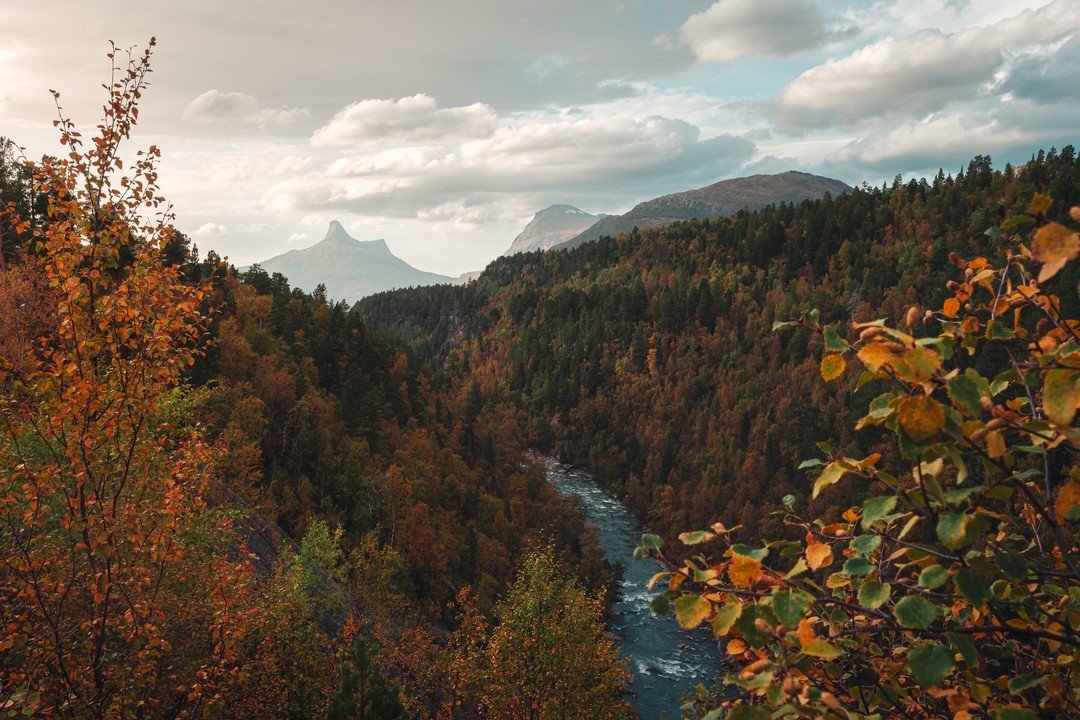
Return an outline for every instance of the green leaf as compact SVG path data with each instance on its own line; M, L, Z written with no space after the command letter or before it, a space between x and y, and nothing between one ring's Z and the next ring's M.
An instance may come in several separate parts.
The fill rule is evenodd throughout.
M822 465L824 464L824 461L815 458L806 460L800 463L797 469L801 470Z
M692 629L698 626L710 615L712 605L700 595L684 595L675 600L675 616L680 626L685 630Z
M694 545L714 539L716 536L712 533L708 531L695 531L679 534L679 540L685 545Z
M726 720L770 720L771 716L769 712L759 707L747 706L740 706L732 709L728 714Z
M1004 573L1010 578L1016 580L1021 580L1027 577L1029 566L1026 560L1022 557L1013 553L1006 552L1002 552L995 557L995 562Z
M937 617L937 611L934 606L919 597L909 595L897 602L894 611L894 615L901 626L911 629L924 629L930 626Z
M982 412L981 396L989 393L989 385L985 387L985 394L983 386L986 382L979 374L970 368L963 373L958 375L947 382L947 392L954 403L976 417L981 416Z
M912 648L908 653L908 663L910 672L920 686L926 687L936 686L950 674L954 667L953 654L945 647L936 643L928 643Z
M1033 712L1020 708L1001 708L995 712L995 720L1038 720L1038 716Z
M732 553L751 558L760 562L764 561L769 552L768 548L753 548L741 543L735 543L731 548Z
M715 636L719 637L727 635L733 625L742 613L743 605L737 600L731 597L723 606L719 608L712 621L712 629Z
M872 555L881 545L881 536L870 534L864 534L853 538L850 542L850 546L858 556L866 557Z
M833 659L843 654L843 652L827 641L820 639L813 639L806 642L801 648L801 652L808 655L825 659Z
M1047 676L1038 676L1027 674L1023 674L1010 679L1008 683L1009 692L1015 694L1020 693L1027 689L1043 684L1047 680Z
M990 585L984 577L967 568L961 568L954 577L954 583L957 589L962 594L975 606L983 606L992 596Z
M872 528L875 523L893 511L897 503L897 496L879 496L868 499L863 504L863 516L861 521L861 525L864 530L868 530Z
M844 352L850 347L847 341L839 333L835 325L829 325L824 328L823 333L825 348L830 352Z
M864 558L849 558L844 564L843 571L849 575L856 576L867 575L875 569L876 565L870 561Z
M967 544L967 531L972 518L968 515L963 513L943 512L939 517L937 528L937 534L942 543L951 550L955 550Z
M796 627L803 618L809 605L809 598L803 592L787 590L777 590L772 596L772 609L778 620L785 626L791 628Z
M948 579L948 571L941 564L934 564L923 569L918 580L918 585L930 589L936 589L945 583Z
M875 580L867 580L863 584L858 593L858 600L860 605L869 609L873 610L878 608L888 600L891 590L891 585L887 583L882 583Z
M846 362L843 356L839 354L828 354L822 360L820 366L820 373L823 379L828 382L836 379L842 376L846 368Z
M641 546L646 549L657 550L662 546L663 542L662 538L658 535L646 533L642 535L641 542L642 540Z
M947 635L949 642L953 649L962 654L966 662L971 665L977 664L979 659L979 653L973 641L967 635L958 633L948 633Z

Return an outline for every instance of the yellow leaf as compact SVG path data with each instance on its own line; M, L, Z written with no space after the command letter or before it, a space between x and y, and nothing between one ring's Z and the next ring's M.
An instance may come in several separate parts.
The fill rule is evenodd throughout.
M1080 504L1080 483L1073 478L1059 489L1055 503L1055 511L1058 521L1062 523L1065 521L1066 517L1073 508Z
M859 359L871 370L876 371L885 365L890 364L896 360L898 356L891 347L883 342L871 342L859 350L858 355Z
M731 640L727 643L726 650L727 654L734 657L742 655L746 650L745 643L741 640L736 638Z
M846 362L841 354L829 354L824 357L820 366L820 371L824 380L829 381L836 379L842 375L846 367Z
M921 442L933 436L945 425L945 413L940 403L925 395L906 396L899 404L897 410L899 421L906 434L915 442Z
M1047 417L1060 427L1068 426L1072 422L1080 402L1080 370L1062 369L1054 369L1046 373L1043 389L1043 406Z
M1038 278L1039 283L1044 282L1055 275L1067 262L1076 258L1080 253L1080 235L1071 232L1065 227L1057 223L1050 223L1038 229L1032 242L1032 258L1043 265Z
M1006 447L1003 436L997 431L991 431L986 436L986 440L987 452L990 458L997 458L1003 456L1006 452Z

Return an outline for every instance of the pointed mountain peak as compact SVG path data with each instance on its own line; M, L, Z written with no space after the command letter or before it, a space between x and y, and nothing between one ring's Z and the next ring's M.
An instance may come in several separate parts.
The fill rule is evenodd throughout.
M351 237L339 221L335 220L330 222L327 232L322 242L335 241L351 241L356 242L355 238Z
M556 204L538 211L522 232L517 237L504 255L547 249L576 235L595 223L599 217L587 213L571 205L563 204Z

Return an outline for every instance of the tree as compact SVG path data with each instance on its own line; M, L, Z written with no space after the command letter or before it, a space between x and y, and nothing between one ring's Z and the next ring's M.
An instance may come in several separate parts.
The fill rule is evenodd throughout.
M494 610L494 626L481 615L471 600L463 596L462 624L450 638L451 688L456 691L457 712L478 712L484 717L501 720L573 718L631 718L631 711L622 696L627 676L625 666L612 641L605 636L602 604L561 571L550 546L532 550L523 561L518 576Z
M376 649L371 643L358 634L353 642L351 653L347 661L343 664L341 688L332 699L327 718L331 720L406 720L409 716L401 701L397 688L390 685L382 675L376 662Z
M163 251L175 237L170 210L156 190L156 148L138 152L126 175L120 149L135 125L139 98L147 84L152 41L142 57L109 53L116 67L98 133L88 144L62 112L56 123L65 154L30 165L36 191L48 199L43 223L22 217L16 220L15 234L31 234L39 252L0 272L5 287L11 277L33 291L26 305L50 311L51 322L30 321L11 324L28 342L3 343L0 369L0 569L0 715L77 718L119 718L193 714L213 697L213 688L231 661L232 638L239 620L222 591L242 570L227 559L213 566L217 581L198 589L202 614L184 633L174 632L185 621L185 546L216 527L202 499L212 455L198 428L184 420L191 409L180 376L197 358L208 319L199 311L205 289L185 284L177 266L164 260ZM172 642L187 643L180 659Z
M757 718L784 716L864 718L950 717L1007 720L1080 716L1080 638L1077 619L1080 608L1080 430L1075 423L1080 402L1080 322L1061 313L1062 298L1049 292L1062 268L1080 255L1080 233L1047 218L1051 198L1037 194L1027 211L989 232L1010 242L1003 265L951 255L962 277L950 283L940 310L908 309L902 331L881 320L854 324L855 339L836 325L822 325L815 310L778 328L798 327L821 335L826 352L819 369L826 382L845 378L849 357L863 366L854 387L882 387L856 429L884 431L893 442L867 457L851 457L820 443L827 458L807 460L802 466L814 469L813 498L850 477L868 496L833 518L804 518L794 512L796 498L786 498L782 516L805 540L734 543L735 529L720 525L679 536L696 555L652 581L668 585L653 603L663 613L672 605L679 624L688 630L707 623L741 667L725 680L731 692L706 717ZM660 537L646 535L640 552L662 554ZM722 553L702 551L714 542L726 547ZM1071 208L1071 219L1080 222L1080 208ZM1019 229L1031 232L1025 237L1009 237Z

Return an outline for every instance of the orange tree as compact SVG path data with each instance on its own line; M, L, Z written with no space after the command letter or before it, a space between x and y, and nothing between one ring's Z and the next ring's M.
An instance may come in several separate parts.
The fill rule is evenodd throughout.
M4 270L2 283L28 288L21 304L9 303L17 319L5 318L0 369L0 701L0 717L17 716L112 718L191 715L206 701L218 673L227 668L237 622L223 593L238 566L219 557L213 571L221 587L193 588L205 613L184 632L177 632L177 617L183 616L184 545L194 541L198 520L206 516L202 495L210 456L198 429L190 424L180 374L195 361L207 321L200 311L204 290L184 283L180 268L166 260L165 250L177 241L170 210L156 191L156 148L136 154L127 169L120 150L138 118L138 102L147 82L150 52L118 62L116 49L109 56L115 66L102 119L93 138L86 141L62 113L56 123L65 154L33 166L36 190L49 201L40 226L15 217L18 232L33 233L36 252ZM201 654L179 658L170 637Z
M1080 559L1076 534L1080 513L1080 429L1074 424L1080 402L1080 321L1062 316L1060 297L1048 292L1060 270L1080 253L1080 235L1047 217L1051 199L1037 195L1028 210L991 233L1010 247L1000 267L985 258L950 258L962 274L939 310L909 309L903 331L879 321L855 324L850 336L841 326L823 326L816 310L777 327L801 326L821 335L825 353L820 368L825 381L851 377L856 387L882 387L856 429L876 428L895 441L881 447L896 458L849 457L821 443L823 457L802 463L815 474L813 498L848 476L867 491L865 499L831 519L805 519L795 512L796 499L788 495L782 515L803 541L735 543L736 529L720 525L679 536L695 554L652 579L665 590L653 600L657 612L673 611L682 628L709 627L737 666L706 713L707 718L819 717L824 718L942 717L1016 719L1080 716ZM663 554L661 538L645 534L639 553ZM856 378L844 371L852 359L863 367ZM1068 214L1080 222L1080 207Z

